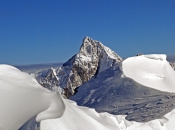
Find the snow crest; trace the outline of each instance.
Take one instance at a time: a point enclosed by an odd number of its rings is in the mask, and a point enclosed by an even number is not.
[[[152,55],[144,55],[127,58],[127,59],[123,61],[123,71],[125,75],[126,76],[133,79],[137,82],[143,85],[159,90],[169,92],[175,92],[175,79],[174,81],[175,74],[175,70],[174,72],[168,61],[166,61],[166,55],[154,54]]]
[[[57,118],[61,116],[62,116],[65,110],[65,106],[63,101],[59,93],[55,92],[53,93],[39,85],[35,79],[30,76],[26,73],[24,73],[13,67],[8,65],[0,65],[0,130],[16,130],[20,127],[27,121],[31,118],[37,115],[36,119],[38,122],[47,119]]]

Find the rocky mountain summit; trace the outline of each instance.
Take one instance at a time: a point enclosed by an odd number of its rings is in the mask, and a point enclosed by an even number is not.
[[[56,87],[61,88],[63,94],[67,97],[69,97],[75,93],[77,87],[88,81],[92,78],[95,77],[101,72],[112,66],[113,66],[117,63],[122,61],[122,58],[109,48],[103,45],[101,42],[93,40],[89,37],[85,37],[81,46],[78,54],[75,55],[66,62],[63,65],[63,66],[57,69],[52,69],[52,68],[47,71],[39,72],[36,76],[37,81],[44,87],[54,91]]]

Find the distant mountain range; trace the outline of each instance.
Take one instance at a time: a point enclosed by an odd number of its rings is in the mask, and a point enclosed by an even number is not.
[[[175,55],[167,55],[167,61],[174,63],[175,63]]]
[[[51,68],[54,68],[55,69],[60,67],[64,64],[60,62],[56,63],[48,63],[36,64],[22,65],[16,65],[14,66],[24,72],[31,73],[35,73],[43,70],[47,70]],[[174,63],[175,63],[175,55],[167,55],[167,61]]]
[[[24,72],[26,72],[30,74],[30,73],[34,73],[38,72],[42,70],[50,69],[52,67],[53,68],[57,68],[61,66],[62,66],[63,63],[57,62],[59,63],[48,63],[36,64],[22,65],[15,65],[15,67]]]

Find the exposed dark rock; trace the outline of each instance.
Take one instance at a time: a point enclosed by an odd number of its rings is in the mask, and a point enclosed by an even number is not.
[[[81,46],[80,49],[79,53],[75,55],[66,62],[63,65],[63,66],[55,70],[53,69],[50,70],[44,75],[41,73],[36,76],[37,81],[43,86],[51,90],[55,90],[55,88],[53,89],[54,86],[62,88],[62,92],[66,97],[70,97],[71,96],[75,93],[75,89],[79,86],[88,81],[93,77],[95,76],[95,77],[101,72],[112,66],[113,66],[117,63],[122,61],[122,58],[119,56],[113,51],[107,47],[102,44],[101,42],[93,40],[89,37],[85,37]]]

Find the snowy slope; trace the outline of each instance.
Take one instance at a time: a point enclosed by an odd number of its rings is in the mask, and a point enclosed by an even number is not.
[[[175,74],[175,70],[174,72],[168,61],[166,61],[166,55],[159,55],[153,54],[151,55],[144,55],[128,58],[127,59],[123,61],[123,71],[125,75],[126,76],[133,79],[137,82],[143,85],[156,89],[163,91],[171,92],[175,92],[175,79],[174,81]]]
[[[145,121],[149,121],[157,118],[161,118],[161,117],[175,108],[175,93],[167,93],[169,92],[173,92],[174,88],[174,77],[175,71],[171,67],[168,62],[164,60],[167,57],[164,55],[150,55],[148,56],[141,56],[129,58],[118,64],[100,73],[96,78],[92,79],[79,87],[78,92],[73,96],[69,99],[76,101],[78,105],[86,106],[88,107],[95,108],[96,111],[101,112],[108,112],[116,115],[123,114],[127,115],[126,119],[131,121],[132,120],[141,122]],[[143,73],[147,76],[143,75],[146,81],[146,83],[150,83],[155,84],[151,86],[147,86],[141,83],[137,82],[134,79],[130,78],[124,70],[130,71],[131,76],[139,77],[143,78],[138,74]],[[160,91],[160,88],[170,88],[165,90],[167,92]],[[161,77],[166,77],[166,79],[162,79]],[[159,59],[163,59],[160,62]],[[163,84],[159,84],[159,80],[161,83]]]
[[[126,120],[124,115],[120,115],[116,116],[106,113],[97,113],[94,109],[90,109],[85,107],[80,107],[75,104],[75,103],[68,101],[70,100],[65,100],[66,104],[66,110],[62,117],[58,118],[59,119],[46,120],[42,121],[40,126],[41,130],[174,130],[175,126],[174,124],[175,116],[175,110],[174,110],[167,114],[161,119],[158,119],[143,123],[140,123],[132,121],[128,121]]]
[[[66,110],[62,117],[57,119],[52,120],[48,120],[42,121],[40,126],[41,130],[118,130],[118,123],[115,117],[107,113],[103,113],[101,114],[97,113],[94,109],[92,109],[85,107],[80,107],[76,105],[76,103],[69,100],[65,100],[66,108]]]
[[[98,113],[93,109],[89,109],[91,108],[77,106],[75,102],[68,100],[62,99],[58,92],[53,93],[41,87],[36,81],[36,80],[25,73],[21,72],[17,69],[11,66],[5,65],[0,65],[0,106],[1,104],[0,111],[0,130],[16,130],[28,120],[36,115],[37,115],[36,120],[41,122],[40,126],[40,130],[101,130],[174,130],[175,126],[174,124],[175,116],[175,110],[172,111],[165,115],[162,119],[158,119],[143,123],[139,123],[131,121],[127,121],[124,115],[120,115],[116,116],[106,113]],[[21,128],[20,130],[31,130],[30,125],[25,125],[26,126]]]
[[[53,89],[51,88],[56,86],[61,87],[64,91],[64,96],[69,97],[75,93],[75,89],[79,86],[88,81],[94,76],[96,76],[101,72],[106,69],[116,64],[117,63],[122,61],[122,58],[119,56],[113,51],[107,47],[102,44],[101,42],[97,41],[94,40],[88,37],[85,37],[81,46],[78,54],[75,55],[71,58],[65,63],[64,62],[63,66],[55,70],[50,73],[51,69],[50,71],[49,69],[47,75],[42,75],[44,74],[40,73],[36,76],[37,81],[42,85],[47,88]],[[55,79],[55,74],[56,72],[56,77]]]
[[[22,72],[15,68],[11,66],[5,65],[0,65],[0,130],[16,130],[20,127],[27,121],[31,118],[37,115],[36,120],[39,121],[46,119],[50,119],[58,117],[60,117],[63,113],[65,109],[65,106],[62,100],[60,95],[56,92],[52,93],[48,90],[42,87],[38,84],[36,80],[27,74]]]

